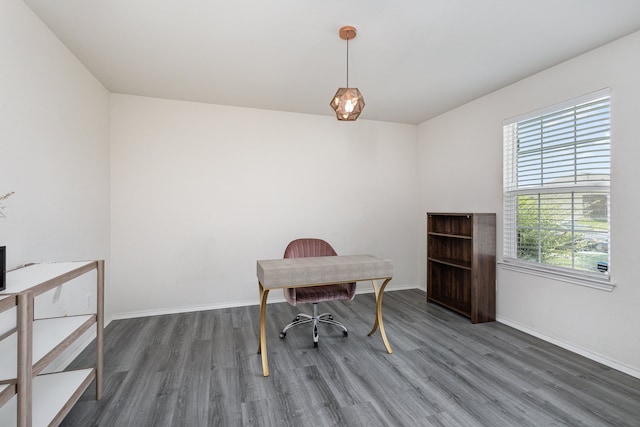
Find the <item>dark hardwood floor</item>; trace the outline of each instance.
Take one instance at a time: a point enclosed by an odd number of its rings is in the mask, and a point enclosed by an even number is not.
[[[348,338],[330,325],[321,328],[319,349],[312,346],[311,328],[302,326],[289,331],[285,340],[278,339],[279,330],[294,317],[298,310],[284,302],[267,306],[270,377],[263,378],[258,347],[258,306],[113,321],[105,331],[105,379],[103,400],[95,401],[95,387],[90,387],[61,425],[65,426],[439,426],[640,426],[640,380],[496,322],[472,325],[467,319],[438,306],[425,303],[425,293],[419,290],[385,292],[383,310],[386,332],[395,353],[387,354],[378,331],[368,338],[374,317],[374,294],[358,295],[353,302],[321,303],[321,311],[330,311],[350,329]],[[68,368],[90,366],[95,356],[91,345]]]

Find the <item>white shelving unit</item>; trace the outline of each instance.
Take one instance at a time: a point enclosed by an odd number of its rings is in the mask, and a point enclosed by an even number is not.
[[[0,368],[0,425],[25,427],[58,425],[92,381],[96,379],[96,399],[100,399],[102,390],[103,339],[104,317],[103,311],[104,295],[104,261],[48,263],[30,265],[7,273],[7,288],[0,296],[0,312],[17,307],[17,327],[0,337],[0,354],[4,355]],[[95,314],[61,317],[33,320],[35,297],[88,272],[96,269],[97,281],[97,301]],[[96,326],[96,365],[87,369],[44,374],[40,374],[57,356],[93,326]]]

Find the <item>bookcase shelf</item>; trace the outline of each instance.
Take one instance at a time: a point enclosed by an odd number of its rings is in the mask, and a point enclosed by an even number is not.
[[[442,258],[434,258],[428,257],[428,261],[432,262],[446,265],[467,270],[471,270],[471,263],[463,260],[452,258],[440,257]]]
[[[427,226],[427,301],[439,304],[470,318],[472,323],[495,321],[495,213],[428,213]]]
[[[25,427],[38,426],[57,426],[94,379],[96,383],[96,399],[101,399],[102,390],[103,340],[104,316],[103,310],[104,298],[104,261],[99,261],[33,264],[7,273],[7,289],[0,294],[0,312],[16,307],[16,328],[3,328],[9,331],[0,337],[0,352],[3,356],[3,362],[0,366],[0,425]],[[34,320],[35,297],[88,272],[96,270],[96,311],[85,315],[56,317]],[[43,374],[43,370],[66,349],[92,327],[96,328],[96,365],[86,369]]]
[[[431,232],[427,234],[431,236],[436,236],[449,238],[456,239],[467,239],[469,240],[473,238],[470,236],[459,235],[443,233]]]

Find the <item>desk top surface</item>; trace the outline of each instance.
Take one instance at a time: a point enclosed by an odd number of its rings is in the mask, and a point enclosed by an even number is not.
[[[347,255],[343,256],[335,256],[290,258],[270,260],[257,260],[257,275],[259,281],[265,289],[306,286],[359,281],[391,278],[393,274],[393,264],[391,260],[385,259],[370,255]]]

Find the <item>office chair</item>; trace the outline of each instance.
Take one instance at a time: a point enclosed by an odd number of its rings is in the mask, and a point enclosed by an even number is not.
[[[355,297],[356,283],[348,283],[296,288],[284,288],[284,295],[288,303],[294,306],[304,303],[313,303],[313,315],[301,313],[297,314],[293,321],[284,327],[280,335],[281,340],[285,338],[287,330],[293,327],[312,322],[314,347],[318,347],[318,323],[324,323],[333,325],[342,329],[344,337],[348,336],[347,328],[342,323],[335,321],[330,313],[318,314],[318,302],[341,300],[351,300]],[[336,256],[337,254],[330,244],[323,240],[311,238],[293,240],[287,247],[284,253],[284,258],[295,258],[325,256]]]

